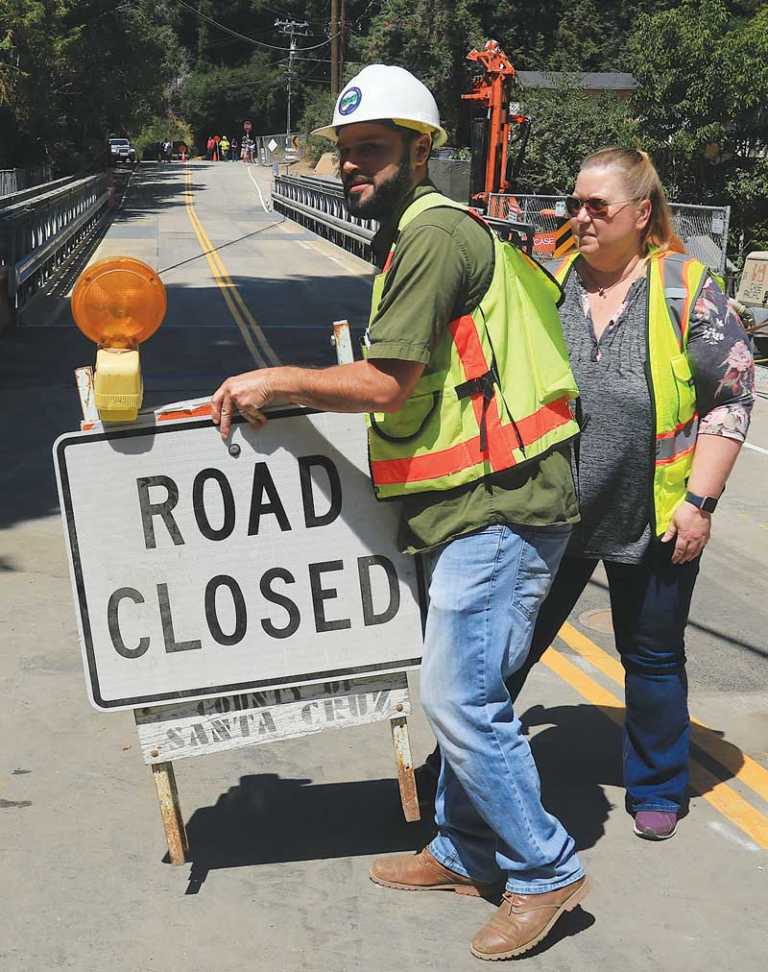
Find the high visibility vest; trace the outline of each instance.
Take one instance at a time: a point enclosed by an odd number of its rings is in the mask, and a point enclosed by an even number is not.
[[[657,251],[652,253],[648,262],[647,363],[646,373],[654,414],[654,439],[653,466],[649,475],[651,499],[651,523],[658,537],[665,533],[675,509],[684,498],[691,469],[698,431],[699,420],[694,382],[687,351],[690,313],[709,273],[704,265],[684,254]],[[574,252],[552,270],[557,280],[564,285],[579,254]]]
[[[578,396],[557,311],[561,288],[548,273],[513,245],[500,241],[484,224],[494,245],[494,270],[490,286],[475,309],[451,321],[433,350],[427,368],[402,408],[396,413],[377,413],[367,416],[371,477],[378,499],[453,488],[538,459],[548,450],[572,438],[580,431],[572,415],[571,401]],[[437,207],[469,210],[435,191],[419,197],[405,210],[398,224],[398,236],[418,215]],[[397,235],[383,270],[374,282],[371,319],[375,318],[397,244]]]

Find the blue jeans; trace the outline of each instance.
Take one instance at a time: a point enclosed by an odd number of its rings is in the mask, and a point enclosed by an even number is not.
[[[624,781],[627,793],[627,809],[633,814],[641,810],[685,811],[687,802],[689,735],[684,637],[692,595],[699,568],[699,559],[679,566],[671,563],[672,544],[653,542],[641,564],[635,566],[604,561],[608,580],[616,645],[625,671],[626,712],[623,755]],[[593,574],[598,560],[565,557],[549,594],[542,607],[533,637],[530,656],[507,683],[512,699],[516,699],[531,668],[555,638]]]
[[[560,822],[541,805],[539,775],[526,737],[522,732],[505,681],[527,658],[538,610],[550,587],[568,539],[570,527],[540,529],[495,525],[449,542],[431,555],[430,599],[421,678],[422,704],[444,755],[435,799],[438,834],[428,849],[445,867],[481,882],[493,883],[505,876],[507,889],[521,893],[541,893],[568,885],[584,874],[575,852],[574,842]]]

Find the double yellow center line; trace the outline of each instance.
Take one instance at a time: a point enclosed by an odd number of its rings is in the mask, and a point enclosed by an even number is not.
[[[717,775],[708,769],[693,756],[690,761],[690,787],[742,831],[760,848],[768,850],[768,816],[760,811]],[[702,751],[724,770],[722,775],[736,780],[764,801],[768,802],[768,770],[732,745],[724,741],[700,722],[692,718],[692,740],[695,747]],[[597,682],[556,649],[550,648],[542,658],[543,663],[589,702],[600,708],[603,714],[620,725],[624,722],[624,701]],[[613,682],[624,687],[624,671],[619,662],[567,622],[560,631],[558,637],[587,662]]]
[[[239,290],[229,274],[219,253],[208,236],[194,208],[191,168],[187,165],[185,179],[185,207],[194,231],[209,265],[214,280],[221,291],[228,308],[257,367],[267,367],[280,365],[280,361],[262,330],[246,305]]]

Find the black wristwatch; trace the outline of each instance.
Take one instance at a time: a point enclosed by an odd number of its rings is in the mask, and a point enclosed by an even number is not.
[[[702,497],[690,492],[686,492],[685,501],[695,506],[704,512],[712,514],[716,509],[719,498],[709,497]]]

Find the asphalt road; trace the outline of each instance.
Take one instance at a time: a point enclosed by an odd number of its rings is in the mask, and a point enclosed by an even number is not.
[[[55,436],[78,427],[80,414],[71,371],[93,361],[94,349],[72,325],[67,298],[76,272],[86,261],[120,253],[140,257],[162,272],[170,300],[166,323],[142,351],[147,405],[209,395],[225,376],[274,360],[312,365],[331,364],[330,322],[347,318],[358,336],[366,323],[371,274],[365,264],[269,210],[269,171],[232,163],[140,167],[107,234],[28,306],[20,326],[0,339],[0,688],[5,703],[0,710],[0,855],[3,879],[0,918],[0,968],[9,972],[48,972],[55,969],[126,972],[268,969],[334,972],[478,968],[467,944],[493,907],[479,900],[436,894],[407,894],[375,887],[367,878],[368,861],[376,854],[420,847],[428,837],[428,824],[406,825],[399,810],[391,743],[384,723],[177,763],[180,798],[192,843],[192,864],[168,866],[154,787],[140,756],[130,713],[98,714],[87,703],[50,451]],[[570,829],[596,885],[592,894],[525,963],[533,970],[557,972],[588,968],[635,970],[763,970],[765,963],[764,913],[768,882],[768,630],[766,482],[768,478],[768,381],[762,380],[750,437],[717,514],[694,599],[688,641],[691,712],[707,729],[697,729],[691,810],[674,841],[654,845],[633,837],[620,783],[621,686],[609,628],[604,577],[596,575],[551,654],[531,678],[521,701],[543,782],[545,803]],[[415,757],[420,759],[433,745],[419,706],[410,720]]]

